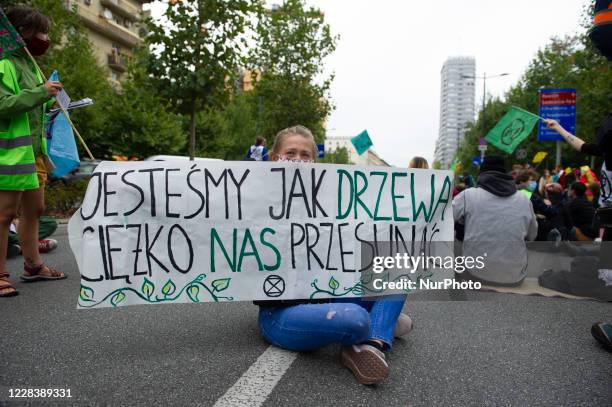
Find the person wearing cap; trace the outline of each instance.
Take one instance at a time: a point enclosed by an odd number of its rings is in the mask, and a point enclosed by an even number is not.
[[[503,157],[487,156],[481,166],[477,180],[477,186],[463,191],[453,199],[453,210],[455,221],[464,225],[463,256],[484,257],[484,268],[466,267],[466,271],[457,277],[481,282],[489,285],[516,286],[521,284],[526,275],[527,261],[527,252],[525,240],[533,240],[537,234],[538,226],[531,202],[526,195],[518,192],[514,180],[507,172]]]

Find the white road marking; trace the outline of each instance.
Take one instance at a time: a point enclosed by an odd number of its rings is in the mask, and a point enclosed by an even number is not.
[[[258,407],[262,405],[277,384],[297,357],[297,353],[270,346],[258,358],[249,368],[224,395],[217,400],[213,407],[234,407],[238,406],[251,407]]]

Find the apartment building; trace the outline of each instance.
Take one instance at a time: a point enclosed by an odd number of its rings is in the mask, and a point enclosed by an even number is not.
[[[133,55],[134,48],[139,45],[146,34],[146,30],[142,23],[143,19],[147,17],[147,12],[143,11],[143,5],[152,1],[150,0],[69,0],[64,3],[71,9],[75,7],[84,24],[88,31],[88,35],[95,55],[100,64],[107,68],[110,80],[120,81],[127,70],[127,62]]]

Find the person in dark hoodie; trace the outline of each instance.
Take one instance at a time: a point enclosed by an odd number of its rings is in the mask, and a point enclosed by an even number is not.
[[[503,157],[487,156],[481,166],[477,181],[477,187],[464,190],[453,201],[453,210],[455,221],[465,226],[463,249],[463,255],[475,257],[484,256],[484,268],[470,267],[466,264],[465,278],[491,285],[512,286],[520,285],[526,276],[527,260],[527,252],[525,240],[532,240],[536,237],[538,228],[536,218],[530,200],[525,194],[517,192],[515,181],[507,172]]]
[[[585,195],[587,188],[582,182],[574,182],[571,186],[569,191],[571,200],[566,206],[563,214],[565,226],[570,232],[571,240],[580,241],[593,241],[598,235],[598,228],[594,225],[595,209],[592,204],[587,200]]]

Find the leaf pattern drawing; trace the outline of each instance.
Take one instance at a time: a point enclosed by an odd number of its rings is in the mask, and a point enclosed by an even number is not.
[[[116,307],[126,300],[128,295],[136,296],[146,303],[165,303],[177,301],[185,294],[191,302],[196,303],[200,302],[200,293],[205,291],[213,302],[228,301],[233,301],[233,297],[229,296],[221,296],[217,293],[229,289],[232,278],[226,278],[214,280],[208,286],[204,281],[207,275],[201,274],[184,285],[181,289],[177,289],[176,284],[170,278],[157,293],[155,285],[152,281],[145,277],[139,291],[131,287],[125,287],[119,288],[111,292],[99,300],[95,300],[95,291],[90,287],[81,284],[79,296],[79,305],[84,308],[92,308],[107,302],[112,306]]]

